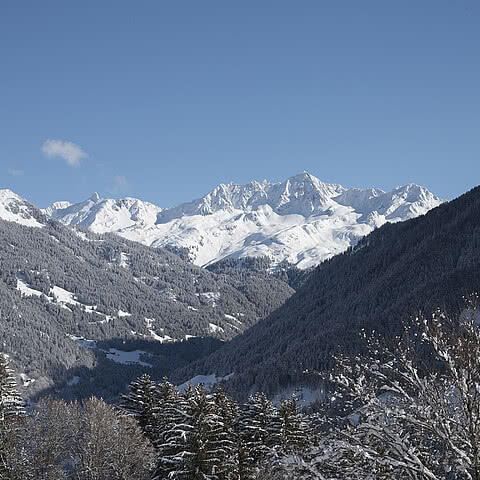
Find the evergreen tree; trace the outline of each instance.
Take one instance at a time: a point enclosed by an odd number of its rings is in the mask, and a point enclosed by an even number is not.
[[[246,441],[239,437],[237,439],[236,453],[238,480],[255,480],[254,464],[254,460],[249,449],[246,444]]]
[[[222,427],[219,432],[218,440],[221,447],[219,451],[220,457],[220,466],[217,473],[218,480],[227,480],[235,478],[239,478],[239,468],[238,439],[234,428],[239,412],[238,407],[234,401],[226,395],[220,387],[214,394],[214,399],[216,411],[220,418]]]
[[[280,446],[284,453],[297,453],[299,452],[308,445],[309,428],[303,417],[298,411],[296,399],[294,395],[291,399],[284,400],[282,401],[278,412],[280,421]]]
[[[168,478],[174,480],[218,480],[226,477],[223,463],[227,454],[225,431],[225,426],[215,404],[214,396],[207,393],[201,385],[194,388],[189,387],[185,393],[181,396],[183,401],[173,410],[176,414],[175,423],[167,434],[167,443],[164,448],[170,450],[167,455],[161,455],[159,459],[159,467],[154,478],[158,480]],[[162,465],[170,466],[171,470],[167,475]]]
[[[21,441],[24,409],[23,402],[18,392],[14,375],[9,366],[7,357],[0,352],[0,479],[5,479],[14,480],[28,477],[25,474],[26,458],[25,460]]]
[[[277,417],[277,413],[271,402],[264,393],[256,393],[249,398],[241,415],[239,427],[241,437],[249,454],[255,463],[265,457],[268,453],[269,447],[273,446],[277,443],[275,431],[275,426]]]
[[[159,401],[156,405],[154,411],[154,417],[155,427],[154,436],[155,438],[154,445],[157,455],[157,460],[154,479],[159,480],[170,478],[169,474],[179,469],[183,460],[177,456],[182,451],[184,444],[184,437],[185,431],[188,427],[186,423],[187,400],[187,396],[179,394],[175,387],[165,379],[158,387],[159,395]]]
[[[125,410],[137,420],[138,424],[147,437],[154,443],[156,430],[155,425],[155,413],[159,399],[159,389],[157,384],[151,380],[150,375],[144,374],[129,385],[129,393],[122,397],[121,407]]]
[[[9,366],[7,357],[4,354],[0,353],[0,422],[3,422],[10,417],[21,415],[24,413],[24,403],[17,389],[16,381],[14,375]]]

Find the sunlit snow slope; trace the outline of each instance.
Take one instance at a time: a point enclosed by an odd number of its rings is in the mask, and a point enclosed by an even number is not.
[[[31,204],[10,190],[6,189],[0,189],[0,218],[4,220],[11,221],[27,226],[34,227],[41,227],[45,226],[35,217],[38,217],[36,210]]]
[[[386,222],[398,222],[421,215],[443,202],[425,188],[412,184],[399,187],[388,193],[378,189],[348,189],[340,185],[324,183],[310,173],[301,173],[280,183],[254,182],[245,185],[222,184],[200,199],[171,208],[163,209],[150,203],[130,198],[118,200],[100,198],[96,193],[84,202],[72,205],[59,201],[43,211],[68,225],[78,225],[97,233],[114,232],[128,239],[156,247],[171,246],[188,248],[192,260],[198,265],[207,265],[227,257],[269,256],[275,264],[285,260],[302,268],[313,266],[355,244],[360,238]]]

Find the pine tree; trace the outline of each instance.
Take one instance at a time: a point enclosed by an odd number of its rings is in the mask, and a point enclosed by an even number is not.
[[[186,431],[190,429],[189,425],[186,422],[189,392],[191,392],[191,388],[182,396],[167,379],[165,379],[159,386],[159,396],[160,400],[156,405],[154,411],[155,430],[154,434],[155,438],[154,445],[157,455],[157,462],[154,476],[154,480],[159,480],[172,478],[168,476],[181,468],[182,459],[178,457],[184,446]]]
[[[159,452],[159,463],[154,479],[191,480],[216,480],[229,478],[226,474],[224,462],[226,461],[228,447],[233,448],[233,444],[226,437],[225,426],[216,404],[214,395],[208,394],[201,385],[194,388],[189,387],[185,393],[179,396],[179,401],[172,412],[172,428],[166,433],[166,442],[162,448],[168,452]],[[165,467],[170,468],[168,474]]]
[[[249,449],[246,444],[246,441],[239,437],[237,439],[236,454],[236,458],[238,466],[237,470],[238,476],[236,477],[240,480],[255,480],[254,464],[254,460]]]
[[[282,401],[279,409],[280,429],[280,446],[284,453],[297,453],[299,452],[308,445],[309,428],[303,417],[298,411],[296,399],[294,395],[291,399],[284,400]]]
[[[253,460],[256,463],[266,456],[270,447],[278,443],[275,432],[276,428],[277,413],[271,402],[264,393],[256,393],[250,397],[241,415],[239,427],[240,436],[244,443],[249,455]]]
[[[25,470],[25,460],[21,443],[21,439],[24,409],[23,402],[18,392],[14,375],[9,367],[7,357],[0,353],[0,479],[6,479],[13,480],[27,477]]]
[[[155,412],[159,399],[159,389],[157,384],[151,380],[150,375],[144,374],[129,385],[129,390],[128,394],[122,397],[121,407],[136,419],[140,427],[147,437],[153,442],[155,442]]]
[[[186,430],[186,438],[185,447],[181,454],[184,461],[182,470],[176,478],[184,480],[216,480],[221,469],[221,461],[225,456],[225,452],[223,448],[223,434],[222,436],[223,424],[221,418],[217,411],[214,399],[204,390],[202,386],[198,386],[193,389],[193,393],[189,401],[187,413],[187,421],[190,429]]]
[[[7,357],[4,354],[0,353],[0,422],[3,422],[10,417],[21,415],[24,413],[24,404],[21,397],[18,392],[15,377],[9,366]]]
[[[238,440],[235,430],[235,424],[239,414],[237,405],[232,399],[231,400],[220,387],[214,394],[214,400],[217,414],[219,415],[221,422],[221,428],[218,437],[218,441],[221,448],[219,452],[220,456],[220,460],[219,467],[217,471],[217,478],[220,480],[239,479],[239,469]]]

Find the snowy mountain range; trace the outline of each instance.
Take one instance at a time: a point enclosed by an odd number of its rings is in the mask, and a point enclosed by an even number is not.
[[[57,202],[42,211],[67,225],[82,227],[96,233],[113,232],[125,238],[153,247],[180,247],[188,249],[191,259],[196,265],[205,266],[226,258],[269,256],[275,265],[285,260],[301,268],[307,268],[343,251],[376,228],[387,222],[398,222],[419,216],[442,203],[442,200],[421,186],[411,184],[395,188],[390,193],[374,188],[364,189],[346,188],[341,185],[325,183],[309,173],[301,173],[279,183],[253,181],[247,184],[221,184],[202,198],[171,208],[162,208],[151,203],[132,198],[118,200],[100,198],[97,193],[82,203]]]

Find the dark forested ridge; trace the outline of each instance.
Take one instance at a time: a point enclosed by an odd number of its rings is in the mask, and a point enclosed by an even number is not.
[[[101,236],[74,230],[44,216],[32,206],[28,213],[43,224],[43,228],[30,228],[0,219],[0,333],[1,351],[8,354],[15,369],[32,391],[69,381],[74,395],[85,389],[107,396],[119,391],[131,380],[146,370],[160,377],[175,366],[183,365],[217,348],[220,340],[227,340],[248,328],[283,303],[294,292],[285,281],[258,271],[241,271],[224,274],[216,274],[195,266],[171,252],[147,247],[110,235]],[[140,351],[136,359],[144,364],[123,365],[109,360],[106,355],[111,347],[121,351]],[[175,345],[164,343],[170,339],[183,340]],[[207,339],[193,338],[185,342],[186,336],[215,338]]]
[[[272,393],[302,377],[301,372],[307,369],[322,369],[331,365],[332,353],[337,350],[354,351],[358,348],[360,329],[376,330],[390,339],[400,331],[401,323],[421,311],[426,313],[438,307],[453,313],[461,307],[462,296],[480,290],[480,186],[455,200],[440,206],[421,217],[397,224],[386,224],[363,239],[352,249],[323,263],[308,278],[305,284],[282,306],[265,319],[206,358],[176,373],[179,381],[199,373],[236,374],[229,382],[231,389],[242,395],[254,389]]]

